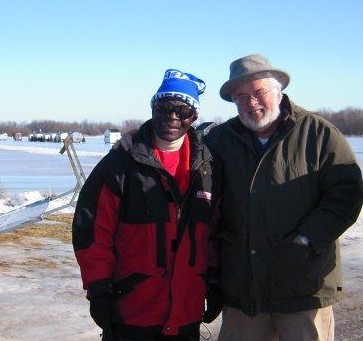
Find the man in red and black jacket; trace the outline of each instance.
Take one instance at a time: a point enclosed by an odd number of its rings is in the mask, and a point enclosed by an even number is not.
[[[216,200],[211,196],[218,181],[214,179],[212,156],[201,138],[191,126],[199,112],[199,95],[204,92],[205,85],[203,81],[190,74],[175,70],[167,70],[161,85],[151,102],[152,119],[143,124],[133,139],[133,146],[128,152],[121,148],[113,149],[102,159],[89,176],[79,196],[73,223],[73,245],[80,268],[84,288],[90,301],[90,314],[103,331],[103,340],[199,340],[199,326],[202,321],[209,323],[219,315],[222,305],[218,287],[218,261],[211,223],[211,218]],[[205,311],[205,298],[208,303]]]

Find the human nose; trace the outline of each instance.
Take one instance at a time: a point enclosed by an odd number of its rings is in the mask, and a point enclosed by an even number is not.
[[[246,104],[250,104],[251,102],[256,103],[259,101],[254,95],[248,95],[246,98]]]
[[[176,110],[170,110],[168,113],[167,117],[171,119],[177,120],[179,119],[179,115],[174,111]]]

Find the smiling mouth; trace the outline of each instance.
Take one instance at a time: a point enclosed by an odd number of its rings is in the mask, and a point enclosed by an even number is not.
[[[250,116],[252,116],[254,118],[262,118],[264,115],[264,110],[262,109],[255,109],[257,110],[253,110],[249,111]]]
[[[180,128],[176,126],[172,126],[165,124],[166,125],[162,125],[163,129],[170,130],[177,130]]]

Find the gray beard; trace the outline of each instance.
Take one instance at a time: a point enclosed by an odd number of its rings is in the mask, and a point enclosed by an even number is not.
[[[242,124],[251,130],[255,132],[260,132],[264,131],[270,127],[277,119],[279,117],[280,113],[279,107],[277,107],[276,110],[270,111],[265,111],[264,117],[259,121],[252,120],[248,115],[239,115],[239,118]]]

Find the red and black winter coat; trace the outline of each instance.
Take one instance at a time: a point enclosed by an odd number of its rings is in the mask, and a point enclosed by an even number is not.
[[[181,195],[174,178],[164,170],[159,161],[154,157],[151,145],[151,125],[149,120],[140,128],[139,132],[134,138],[134,145],[130,151],[126,152],[121,148],[109,152],[97,165],[88,178],[80,193],[73,222],[73,244],[76,257],[80,267],[84,288],[88,289],[90,284],[99,281],[111,279],[124,294],[117,298],[116,304],[120,320],[119,328],[139,334],[154,329],[166,335],[176,335],[195,327],[200,323],[203,312],[207,281],[207,270],[216,265],[216,255],[213,245],[212,232],[209,226],[212,208],[212,159],[209,151],[192,127],[188,133],[191,147],[191,168],[190,185],[185,195]]]

